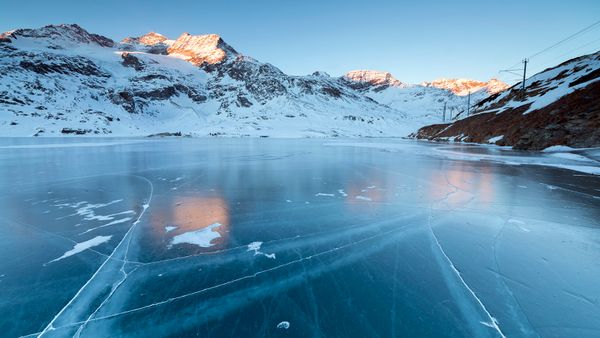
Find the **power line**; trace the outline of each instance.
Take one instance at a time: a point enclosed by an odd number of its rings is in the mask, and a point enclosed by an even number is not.
[[[552,49],[560,45],[565,42],[566,42],[579,35],[590,30],[591,29],[599,25],[600,25],[600,20],[598,20],[590,25],[565,38],[559,41],[548,47],[547,47],[540,51],[531,55],[526,59],[531,59]],[[514,64],[509,67],[507,67],[507,70],[511,70],[522,62],[523,61],[521,61]],[[521,70],[523,69],[519,69],[517,70]]]
[[[565,53],[562,54],[557,57],[552,59],[551,61],[555,61],[556,60],[564,57],[576,51],[580,50],[597,42],[600,41],[600,38],[599,38],[592,40],[592,41],[578,47],[570,50]],[[599,48],[600,50],[600,47],[598,47]]]
[[[555,47],[569,40],[582,33],[587,31],[592,28],[598,25],[600,25],[600,20],[599,20],[594,23],[584,28],[579,31],[560,41],[536,53],[528,57],[528,59],[531,59]]]

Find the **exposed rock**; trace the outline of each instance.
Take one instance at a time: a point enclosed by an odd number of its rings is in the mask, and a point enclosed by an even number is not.
[[[122,91],[117,93],[110,92],[109,97],[114,104],[122,106],[127,112],[132,113],[136,113],[136,106],[133,94],[127,91]]]
[[[136,57],[127,52],[125,52],[121,54],[121,56],[123,60],[122,62],[123,66],[128,67],[134,68],[137,71],[142,71],[144,68],[144,64]]]
[[[237,55],[237,52],[223,41],[220,36],[213,34],[193,36],[188,33],[183,33],[168,49],[168,54],[174,56],[182,58],[196,65],[211,64],[215,64],[223,62],[227,58]]]
[[[153,134],[148,135],[147,137],[181,137],[182,135],[183,134],[179,131],[180,132],[165,132]]]
[[[46,55],[43,62],[41,61],[36,62],[27,60],[20,61],[20,66],[25,69],[40,74],[56,73],[65,74],[79,74],[88,76],[109,77],[110,75],[102,71],[98,66],[88,59],[81,57],[57,57]]]
[[[67,134],[84,135],[92,132],[92,130],[90,129],[77,129],[67,128],[63,128],[61,131],[62,134]]]

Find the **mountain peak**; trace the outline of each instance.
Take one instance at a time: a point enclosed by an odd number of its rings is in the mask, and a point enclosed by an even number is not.
[[[60,24],[58,25],[48,25],[40,28],[32,29],[17,29],[0,34],[0,40],[7,41],[22,37],[27,38],[45,38],[53,41],[60,39],[80,43],[96,44],[105,47],[114,47],[114,41],[106,37],[96,34],[90,33],[76,24]]]
[[[214,64],[222,62],[226,59],[238,54],[233,48],[223,41],[223,40],[218,34],[196,35],[192,35],[186,32],[181,35],[168,49],[168,54],[174,56],[182,58],[196,65],[209,64]]]
[[[469,79],[460,78],[458,79],[454,79],[440,78],[442,79],[437,79],[430,82],[423,82],[422,85],[428,87],[433,87],[448,90],[457,95],[461,96],[468,95],[470,91],[472,93],[479,90],[484,89],[487,93],[492,94],[505,90],[509,87],[507,84],[497,79],[492,79],[487,82]]]
[[[352,81],[362,83],[367,83],[374,86],[403,86],[402,82],[393,77],[391,73],[387,72],[371,70],[355,70],[347,73],[344,77],[345,78]]]
[[[151,46],[153,46],[157,44],[165,42],[168,38],[156,32],[150,32],[140,37],[128,37],[122,40],[121,43],[136,43]]]

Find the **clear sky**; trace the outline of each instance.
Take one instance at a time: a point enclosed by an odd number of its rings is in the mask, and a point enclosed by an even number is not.
[[[273,64],[289,74],[308,74],[320,69],[336,76],[354,69],[373,69],[390,71],[400,80],[413,83],[444,77],[463,77],[484,80],[495,76],[508,81],[516,77],[497,73],[499,69],[506,68],[591,24],[600,19],[600,0],[573,0],[441,1],[425,0],[412,2],[375,0],[297,1],[276,0],[254,1],[182,1],[172,0],[150,1],[131,0],[73,1],[64,0],[30,1],[0,0],[0,32],[16,28],[32,28],[54,23],[76,23],[91,32],[101,34],[116,40],[155,31],[174,39],[183,32],[194,34],[216,33],[241,53]],[[533,71],[538,71],[571,56],[600,49],[600,26],[532,60],[530,66]]]

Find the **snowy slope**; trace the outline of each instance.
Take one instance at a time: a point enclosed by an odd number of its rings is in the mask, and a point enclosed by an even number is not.
[[[404,136],[428,123],[441,122],[441,107],[446,100],[450,110],[465,103],[464,99],[448,90],[423,86],[405,85],[386,72],[387,82],[365,82],[370,73],[363,73],[363,78],[333,77],[318,72],[307,76],[290,76],[271,65],[241,54],[215,34],[194,36],[184,32],[176,41],[156,33],[127,38],[117,43],[105,37],[89,33],[77,25],[53,25],[35,29],[21,29],[0,34],[0,135],[5,136],[28,136],[91,135],[136,136],[168,132],[179,132],[192,135],[307,137],[324,136]]]
[[[437,140],[450,140],[508,145],[523,149],[543,149],[550,146],[563,145],[574,147],[587,147],[600,146],[600,53],[596,52],[567,61],[557,66],[545,70],[527,79],[524,93],[520,84],[514,86],[510,89],[491,96],[476,105],[472,116],[466,117],[451,124],[441,124],[424,127],[417,132],[415,137]]]
[[[416,123],[422,123],[429,124],[441,121],[445,104],[446,106],[446,121],[464,111],[465,111],[469,102],[467,96],[471,92],[470,102],[471,106],[508,86],[497,80],[493,79],[488,82],[461,79],[457,80],[438,80],[417,85],[407,84],[396,79],[390,73],[377,71],[353,71],[345,74],[344,79],[353,83],[353,87],[374,100],[405,113],[408,119]]]

